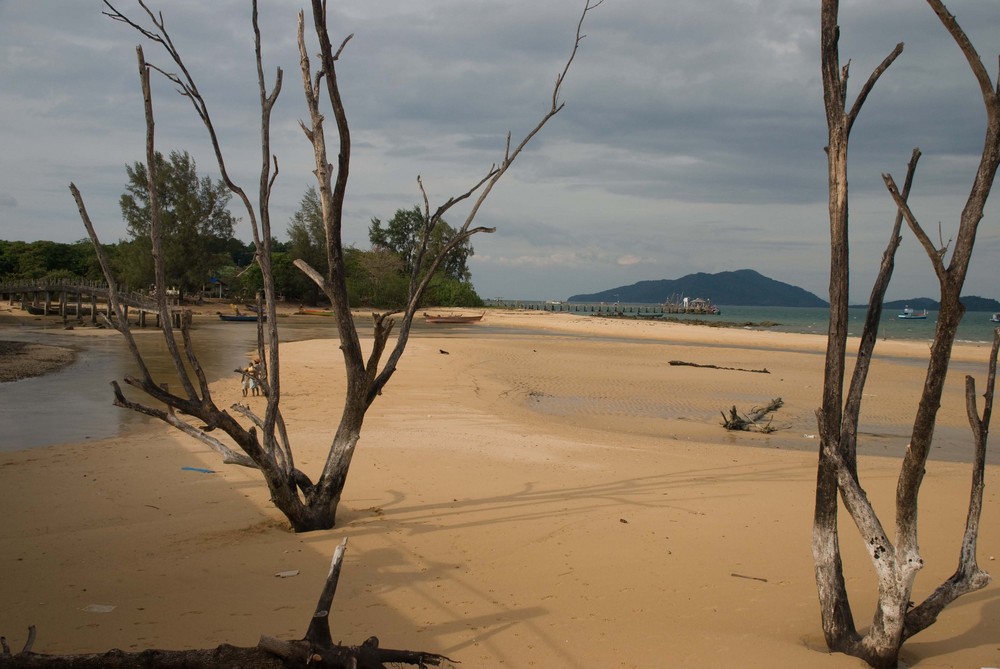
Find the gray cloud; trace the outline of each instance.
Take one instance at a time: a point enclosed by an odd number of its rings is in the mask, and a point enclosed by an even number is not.
[[[676,0],[607,0],[593,15],[560,99],[567,105],[518,160],[481,212],[478,224],[497,226],[497,233],[474,238],[473,276],[485,296],[554,298],[691,272],[749,268],[824,295],[827,261],[825,123],[819,74],[818,5],[806,0]],[[354,35],[337,67],[355,143],[348,196],[346,242],[364,246],[368,221],[421,201],[415,178],[420,174],[435,205],[468,188],[502,154],[508,130],[518,140],[550,105],[551,86],[570,49],[581,2],[426,0],[332,1],[330,23],[334,36]],[[0,137],[7,159],[0,163],[0,236],[8,239],[74,241],[85,235],[66,185],[76,182],[105,241],[125,235],[117,203],[126,181],[124,166],[143,157],[144,131],[135,62],[136,33],[100,15],[101,3],[65,3],[55,14],[41,3],[0,0]],[[918,217],[931,228],[953,229],[981,151],[983,111],[977,87],[960,53],[928,7],[899,0],[841,6],[841,57],[850,61],[852,95],[897,42],[906,42],[905,52],[875,88],[853,130],[851,168],[856,299],[864,298],[894,212],[879,175],[889,171],[901,180],[912,148],[924,151],[913,200]],[[232,173],[252,191],[259,168],[257,93],[247,2],[176,0],[159,6],[213,113]],[[299,3],[283,0],[260,7],[265,70],[269,83],[280,65],[285,79],[271,130],[281,169],[272,214],[279,235],[311,180],[311,153],[296,122],[305,115],[294,35]],[[159,148],[190,150],[203,174],[218,172],[190,105],[161,79],[153,85]],[[991,68],[1000,17],[992,3],[954,0],[949,4]],[[992,206],[982,228],[967,291],[993,295],[1000,239]],[[891,296],[934,294],[934,280],[914,241],[905,239]],[[167,66],[161,51],[144,43],[147,60]],[[459,223],[468,208],[448,216]],[[139,17],[131,1],[120,6]]]

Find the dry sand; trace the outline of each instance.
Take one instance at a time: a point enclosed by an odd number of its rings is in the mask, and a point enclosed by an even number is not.
[[[348,536],[348,553],[331,619],[335,639],[355,644],[374,633],[385,646],[442,652],[469,667],[860,667],[859,661],[823,650],[809,546],[823,338],[557,315],[488,313],[488,323],[548,329],[546,334],[499,336],[425,337],[412,340],[397,375],[369,414],[341,506],[337,530],[301,535],[290,534],[253,471],[221,465],[209,449],[158,424],[129,437],[1,454],[0,631],[18,647],[29,623],[39,626],[39,652],[253,645],[261,633],[299,639],[305,630],[336,543]],[[866,397],[862,477],[889,524],[897,461],[921,382],[925,343],[884,343]],[[318,472],[340,406],[339,351],[328,341],[283,344],[283,406],[303,470]],[[905,662],[919,668],[1000,666],[1000,593],[994,585],[958,601],[929,629],[906,644]],[[970,469],[961,463],[932,462],[924,485],[921,536],[926,568],[917,581],[920,599],[955,570]],[[844,526],[845,560],[859,626],[870,614],[874,597],[870,566],[852,527]],[[785,399],[771,435],[724,432],[719,412],[735,404],[742,412],[775,396]],[[969,449],[960,373],[951,373],[937,440],[949,453]],[[1000,548],[1000,471],[989,466],[979,562],[993,571]],[[244,400],[262,408],[264,398],[242,398],[237,381],[215,384],[220,405]],[[969,345],[955,352],[959,364],[984,366],[988,349]],[[668,365],[673,360],[771,373]]]

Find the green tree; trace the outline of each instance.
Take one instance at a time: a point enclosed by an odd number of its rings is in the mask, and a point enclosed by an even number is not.
[[[76,278],[94,280],[102,278],[94,248],[88,239],[71,244],[48,241],[23,242],[19,241],[0,241],[0,277],[5,278],[29,279]]]
[[[373,218],[369,230],[369,241],[375,249],[387,249],[397,254],[403,262],[404,270],[408,276],[420,261],[417,254],[423,234],[428,234],[427,257],[435,257],[440,250],[457,235],[457,231],[443,220],[439,220],[428,232],[424,216],[419,207],[415,206],[411,209],[399,209],[383,228],[380,218]],[[475,252],[469,240],[465,239],[446,256],[439,270],[443,275],[459,281],[469,282],[471,275],[466,262]]]
[[[299,210],[294,213],[287,229],[289,239],[288,250],[292,260],[300,259],[325,272],[328,267],[326,252],[326,240],[321,203],[315,186],[310,186],[302,197]],[[285,292],[286,296],[294,297],[310,304],[316,304],[322,296],[322,292],[317,285],[300,272],[296,272],[293,276],[288,277],[288,284]]]
[[[399,259],[399,276],[408,281],[414,274],[414,267],[421,268],[413,278],[420,280],[426,272],[424,258],[437,256],[459,233],[442,219],[430,225],[418,206],[411,209],[399,209],[384,227],[380,219],[374,217],[368,230],[373,252],[388,251]],[[467,237],[446,254],[431,280],[424,298],[425,303],[446,306],[480,306],[482,302],[472,286],[468,259],[475,253]],[[397,287],[384,275],[387,268],[384,261],[376,256],[367,259],[366,270],[369,280],[374,280],[377,274],[380,290],[374,292],[384,301],[382,306],[404,303],[408,294],[406,282]],[[427,241],[423,257],[419,255],[425,234]],[[386,291],[385,286],[393,286],[396,290]]]
[[[391,307],[405,303],[409,284],[404,272],[403,262],[397,254],[385,248],[374,248],[368,251],[350,249],[351,253],[346,255],[345,262],[351,263],[347,265],[349,295],[359,303],[377,307]]]
[[[167,284],[178,286],[184,294],[199,290],[218,268],[228,264],[228,248],[236,221],[227,208],[232,194],[221,180],[214,182],[208,177],[199,178],[193,158],[186,152],[172,151],[168,160],[159,152],[155,153],[157,181],[156,188],[160,204],[163,229],[162,244]],[[154,280],[150,233],[150,212],[147,169],[144,163],[138,162],[126,168],[129,180],[126,191],[120,199],[120,206],[130,239],[121,257],[123,278],[135,287],[150,285]]]

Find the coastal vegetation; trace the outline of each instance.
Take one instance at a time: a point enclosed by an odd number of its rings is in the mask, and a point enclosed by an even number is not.
[[[234,302],[251,302],[264,285],[260,270],[253,264],[254,244],[220,236],[206,242],[205,247],[220,249],[198,267],[175,261],[178,271],[169,273],[168,284],[179,288],[182,302],[197,301],[199,296],[228,298]],[[48,241],[0,241],[0,282],[49,282],[78,280],[87,283],[104,280],[93,244],[89,240],[67,243]],[[404,263],[394,250],[382,248],[360,249],[348,246],[344,250],[349,300],[352,307],[390,308],[404,303],[408,284]],[[321,242],[300,238],[298,211],[289,224],[289,241],[272,240],[273,273],[276,291],[286,302],[313,305],[324,302],[322,292],[293,265],[297,259],[313,262],[318,247],[320,262],[325,262]],[[101,244],[115,275],[125,286],[146,289],[154,283],[149,265],[151,257],[144,238]],[[475,291],[470,270],[465,265],[461,280],[440,269],[434,274],[424,300],[424,304],[449,307],[480,307],[483,302]],[[179,249],[190,242],[177,240]]]

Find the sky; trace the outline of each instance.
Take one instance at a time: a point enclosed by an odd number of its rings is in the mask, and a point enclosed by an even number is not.
[[[825,120],[819,67],[818,0],[606,0],[585,18],[584,38],[559,97],[564,106],[512,165],[474,221],[497,232],[474,236],[470,267],[476,290],[485,298],[558,300],[649,280],[748,268],[827,298],[829,258]],[[502,155],[508,131],[516,144],[551,105],[553,84],[572,48],[583,0],[329,0],[332,41],[352,35],[338,63],[338,75],[354,142],[345,213],[344,242],[367,249],[369,222],[423,202],[416,177],[421,177],[433,208],[473,186]],[[145,130],[134,48],[142,43],[147,61],[174,72],[164,53],[133,30],[102,15],[103,4],[95,0],[0,0],[0,240],[76,242],[87,235],[67,186],[77,184],[103,243],[127,237],[118,202],[127,182],[125,166],[144,159]],[[841,63],[850,62],[849,99],[899,41],[906,48],[869,97],[852,131],[850,158],[852,302],[865,302],[896,213],[880,174],[902,181],[914,147],[923,153],[910,201],[916,216],[932,236],[952,239],[981,154],[985,114],[979,89],[963,56],[927,4],[917,0],[841,1]],[[208,104],[233,178],[255,198],[260,165],[259,116],[249,0],[153,0]],[[281,166],[270,207],[274,233],[280,240],[312,179],[313,153],[298,124],[306,115],[295,35],[300,0],[260,0],[264,69],[270,86],[280,66],[285,76],[272,123],[272,151]],[[191,152],[201,175],[219,178],[205,130],[188,102],[161,76],[152,83],[157,149]],[[964,294],[999,298],[1000,232],[996,195],[981,225]],[[938,283],[914,235],[905,232],[888,298],[936,297]],[[948,2],[996,79],[1000,4],[979,0]],[[233,200],[238,239],[252,240],[247,216]],[[117,8],[138,19],[145,18],[134,0],[120,0]],[[457,226],[467,209],[455,208],[446,220]]]

